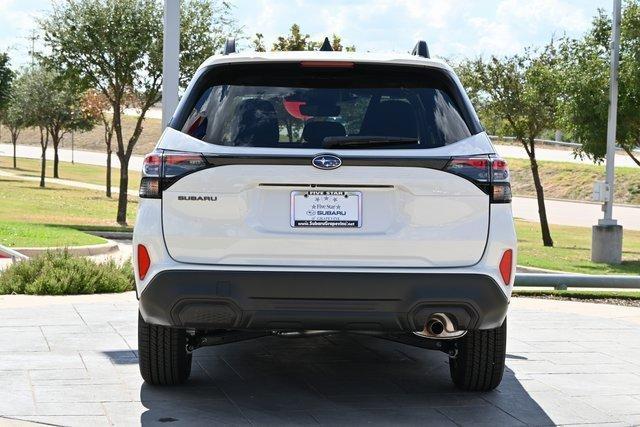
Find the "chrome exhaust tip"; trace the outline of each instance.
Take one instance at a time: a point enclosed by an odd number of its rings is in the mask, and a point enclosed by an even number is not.
[[[424,338],[439,339],[453,339],[461,337],[466,334],[466,330],[457,330],[448,315],[441,313],[436,313],[431,316],[427,320],[422,331],[413,332],[416,335]]]
[[[431,319],[427,322],[426,326],[426,330],[431,334],[437,336],[441,334],[445,331],[445,325],[438,319]]]

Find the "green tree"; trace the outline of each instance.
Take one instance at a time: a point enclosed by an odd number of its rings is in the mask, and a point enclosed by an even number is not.
[[[11,85],[15,75],[13,71],[11,70],[10,65],[9,57],[7,53],[0,53],[0,127],[4,124],[8,126],[7,120],[8,108],[11,97]],[[15,142],[14,145],[14,160],[13,158],[14,168],[16,167]],[[11,133],[13,143],[13,133]]]
[[[527,50],[524,54],[501,58],[493,57],[487,61],[480,58],[463,62],[459,68],[459,74],[471,97],[483,116],[491,118],[493,125],[504,126],[504,132],[515,136],[525,149],[530,161],[530,166],[536,191],[543,243],[546,246],[554,246],[547,219],[543,185],[540,178],[539,167],[536,157],[536,139],[546,130],[555,128],[557,121],[560,100],[558,95],[559,91],[559,82],[557,70],[557,53],[555,47],[551,44],[539,52]]]
[[[273,43],[272,51],[298,51],[313,50],[309,44],[310,34],[302,34],[299,24],[293,24],[290,30],[290,34],[286,36],[279,36],[274,44]]]
[[[322,45],[323,41],[314,41],[310,40],[311,36],[308,34],[302,34],[299,24],[293,24],[290,29],[290,33],[285,36],[279,36],[272,47],[272,51],[309,51],[318,50]],[[330,40],[334,51],[340,51],[344,50],[352,52],[356,50],[355,46],[351,46],[343,47],[341,37],[335,34],[333,34]],[[265,51],[256,49],[258,48],[264,49],[263,36],[261,33],[257,33],[255,38],[253,44],[257,51]]]
[[[266,52],[266,49],[264,43],[264,37],[262,33],[256,33],[254,38],[252,42],[252,45],[254,49],[254,51],[259,52]]]
[[[106,160],[106,173],[105,177],[106,197],[112,197],[111,187],[112,179],[112,152],[113,130],[113,123],[112,116],[108,111],[110,107],[109,99],[103,95],[103,93],[94,89],[90,89],[85,92],[83,104],[87,114],[95,120],[103,123],[103,140],[105,144],[107,157]]]
[[[347,46],[346,47],[342,45],[342,38],[336,34],[334,33],[331,38],[331,45],[333,50],[336,51],[342,51],[344,50],[348,52],[355,52],[356,50],[355,45]]]
[[[0,125],[2,122],[4,113],[8,104],[9,100],[11,84],[14,77],[14,74],[9,65],[9,58],[8,54],[4,53],[0,53]]]
[[[98,89],[108,100],[112,111],[112,124],[116,145],[116,154],[120,162],[120,174],[117,223],[126,224],[128,173],[129,160],[142,131],[147,111],[161,99],[163,15],[162,3],[155,0],[68,0],[62,3],[54,3],[53,10],[41,23],[44,34],[44,40],[50,52],[46,63],[58,65],[69,75],[81,82],[85,87]],[[221,48],[225,35],[239,33],[230,16],[229,3],[206,0],[186,0],[181,3],[181,36],[180,41],[181,81],[184,85],[204,59]],[[135,95],[138,116],[133,131],[125,136],[122,123],[123,110],[129,93]]]
[[[50,136],[54,151],[54,157],[53,174],[54,178],[59,178],[59,145],[65,135],[71,132],[83,130],[87,131],[92,129],[97,121],[86,111],[83,101],[83,90],[72,82],[53,71],[48,71],[49,78],[53,80],[46,102],[44,106],[48,120],[46,124],[46,128]]]
[[[601,9],[593,20],[591,29],[580,39],[564,39],[561,46],[563,93],[563,125],[581,145],[578,154],[584,154],[596,161],[600,161],[606,156],[606,140],[609,105],[611,18]],[[632,150],[640,147],[640,2],[636,0],[629,0],[624,3],[621,37],[618,113],[617,143],[640,167],[640,155]]]
[[[48,147],[49,139],[48,127],[52,117],[51,100],[50,96],[56,89],[56,77],[53,73],[42,67],[35,67],[29,69],[23,73],[16,79],[12,93],[11,114],[21,114],[23,117],[22,127],[35,127],[39,128],[41,152],[41,164],[40,187],[45,187],[46,158],[46,151]]]
[[[10,135],[11,143],[13,147],[13,168],[17,169],[17,155],[16,157],[17,142],[21,131],[27,126],[26,119],[24,112],[27,107],[25,99],[19,94],[19,85],[14,84],[9,91],[8,102],[4,113],[3,120],[4,125],[8,128]],[[20,81],[20,77],[17,78],[16,83]]]

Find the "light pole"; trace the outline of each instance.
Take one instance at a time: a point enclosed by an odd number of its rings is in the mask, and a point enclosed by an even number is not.
[[[162,96],[162,122],[163,128],[167,126],[178,104],[179,70],[179,48],[180,26],[180,0],[164,0],[164,24],[163,47],[163,73]]]
[[[615,170],[615,154],[617,118],[619,64],[621,29],[621,0],[613,0],[613,18],[611,52],[610,88],[607,139],[606,168],[606,181],[604,189],[604,203],[603,207],[604,217],[592,229],[592,262],[604,262],[612,264],[620,264],[622,256],[622,245],[623,229],[613,217],[613,209]]]

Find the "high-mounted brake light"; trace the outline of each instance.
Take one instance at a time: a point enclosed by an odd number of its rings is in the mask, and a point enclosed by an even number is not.
[[[137,247],[137,253],[138,275],[140,280],[144,280],[149,269],[151,264],[150,256],[145,246],[140,243]]]
[[[508,286],[510,285],[511,281],[513,266],[513,250],[509,249],[504,252],[502,257],[500,261],[499,268],[501,276],[505,285]]]
[[[162,191],[167,188],[181,177],[187,174],[207,167],[208,164],[206,160],[201,154],[191,153],[172,152],[170,153],[152,153],[146,156],[143,162],[142,176],[139,194],[141,198],[161,198]]]
[[[447,171],[464,177],[470,180],[490,196],[491,203],[510,203],[512,197],[510,183],[508,166],[506,161],[500,158],[485,156],[476,156],[472,157],[456,157],[451,159],[446,167]]]
[[[337,61],[302,61],[300,64],[301,67],[306,68],[354,68],[355,64],[353,62]]]

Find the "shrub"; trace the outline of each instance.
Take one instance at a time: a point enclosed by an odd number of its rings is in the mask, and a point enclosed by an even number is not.
[[[19,262],[0,272],[0,294],[62,295],[123,292],[134,289],[134,278],[131,263],[125,263],[122,267],[111,261],[104,263],[97,263],[86,258],[72,256],[67,251],[46,252],[48,253],[23,261]]]

